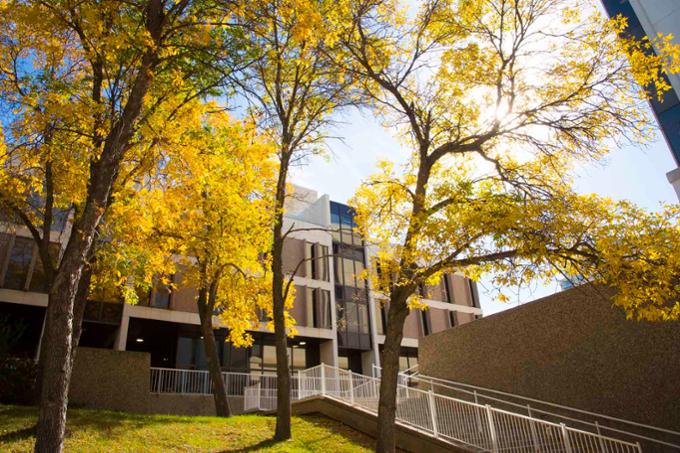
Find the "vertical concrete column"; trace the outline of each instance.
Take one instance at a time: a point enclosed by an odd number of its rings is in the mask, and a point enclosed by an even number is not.
[[[320,356],[320,362],[337,368],[337,339],[332,340],[326,340],[321,342],[319,346]]]
[[[124,351],[126,348],[130,315],[129,304],[124,303],[123,306],[121,321],[116,338],[114,344],[114,350],[120,351]]]

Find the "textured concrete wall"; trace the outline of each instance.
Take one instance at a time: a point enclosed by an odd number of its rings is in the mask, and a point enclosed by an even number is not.
[[[680,430],[680,388],[677,383],[680,372],[680,322],[652,323],[627,320],[620,309],[612,307],[609,299],[593,288],[578,287],[421,339],[419,351],[419,363],[421,373],[540,399],[662,427]]]
[[[74,406],[107,409],[138,413],[149,413],[191,415],[215,415],[213,395],[150,394],[150,355],[145,352],[120,351],[92,348],[78,348],[70,387],[69,402]],[[229,400],[233,413],[238,414],[243,412],[243,397],[230,397]]]
[[[193,415],[205,415],[214,416],[215,412],[214,399],[212,395],[190,395],[168,394],[151,394],[150,399],[149,413],[158,414]],[[232,413],[237,414],[243,413],[243,397],[229,397],[228,399]]]
[[[141,352],[121,351],[80,347],[77,352],[70,387],[69,400],[71,404],[78,406],[109,409],[140,413],[148,413],[150,390],[150,354]]]

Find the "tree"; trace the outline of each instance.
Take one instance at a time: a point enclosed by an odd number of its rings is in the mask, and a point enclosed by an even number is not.
[[[404,321],[411,308],[418,308],[418,286],[437,281],[443,272],[461,272],[474,279],[484,272],[494,272],[499,285],[517,284],[562,273],[617,287],[615,302],[639,318],[678,318],[679,306],[673,300],[678,290],[678,236],[677,209],[668,207],[660,214],[648,214],[630,205],[574,193],[570,180],[577,164],[598,159],[623,140],[638,142],[650,136],[652,123],[645,110],[648,88],[669,89],[662,72],[678,70],[678,49],[662,36],[652,43],[622,36],[626,23],[621,17],[607,22],[581,1],[537,0],[423,1],[418,10],[400,9],[398,3],[368,0],[354,3],[334,61],[342,68],[360,78],[376,109],[401,130],[412,154],[399,168],[389,161],[359,189],[354,201],[361,232],[378,246],[379,276],[374,269],[373,284],[388,295],[389,305],[380,391],[377,452],[395,451],[394,427],[398,363]],[[649,51],[654,43],[658,54]]]
[[[72,334],[80,328],[74,325],[74,303],[96,232],[118,183],[129,179],[139,168],[158,158],[159,144],[181,129],[181,122],[175,123],[185,103],[193,99],[217,93],[211,88],[223,82],[225,68],[233,68],[241,55],[240,44],[229,26],[224,27],[226,11],[211,9],[209,2],[152,0],[144,1],[29,1],[13,0],[0,3],[0,91],[5,118],[3,122],[5,147],[0,175],[2,204],[26,225],[36,241],[49,286],[47,317],[41,359],[41,400],[35,451],[62,451],[68,389],[74,351]],[[57,257],[48,246],[55,208],[72,209],[71,228],[64,250]]]
[[[277,178],[272,209],[274,213],[269,254],[271,259],[273,316],[276,351],[277,375],[277,418],[275,439],[283,440],[291,438],[290,375],[285,314],[286,301],[291,299],[292,276],[284,276],[282,257],[284,239],[293,229],[283,232],[284,203],[288,194],[287,179],[290,167],[319,152],[327,134],[327,127],[332,123],[332,113],[352,102],[350,91],[353,81],[331,65],[325,51],[327,44],[334,39],[332,31],[325,27],[323,19],[332,24],[338,15],[335,2],[304,0],[260,0],[249,2],[241,11],[241,20],[248,25],[248,37],[254,48],[260,50],[253,64],[232,80],[249,102],[250,112],[275,143],[278,160]]]
[[[197,304],[204,347],[218,416],[231,416],[226,389],[221,373],[220,360],[213,332],[213,314],[217,313],[218,319],[228,329],[229,341],[237,347],[252,345],[252,338],[247,330],[260,323],[259,310],[271,313],[271,300],[267,292],[271,282],[262,257],[269,247],[269,231],[272,223],[271,204],[274,171],[272,146],[258,135],[253,124],[236,122],[213,106],[213,113],[202,113],[190,126],[186,125],[185,139],[169,152],[158,178],[150,178],[147,185],[136,198],[139,202],[133,210],[148,220],[142,243],[136,245],[148,251],[150,243],[158,257],[174,256],[175,269],[183,269],[182,285],[198,288]],[[135,233],[123,233],[122,242]],[[163,272],[168,275],[174,271],[167,269]],[[133,222],[137,229],[140,222]]]

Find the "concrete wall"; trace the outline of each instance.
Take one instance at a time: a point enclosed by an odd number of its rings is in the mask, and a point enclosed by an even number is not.
[[[72,405],[79,406],[117,410],[140,413],[148,413],[150,392],[150,357],[148,353],[89,348],[81,348],[77,351],[70,388],[69,400]]]
[[[170,394],[150,394],[148,413],[161,414],[188,415],[194,416],[199,415],[215,416],[215,410],[214,399],[212,395],[192,395]],[[243,397],[229,397],[228,399],[232,413],[237,414],[243,413]]]
[[[623,311],[613,307],[602,291],[583,286],[558,293],[552,296],[420,339],[419,359],[420,371],[424,374],[518,394],[661,427],[680,430],[680,388],[677,383],[680,372],[680,322],[652,323],[626,320]]]
[[[215,415],[214,399],[211,395],[150,394],[150,355],[144,352],[122,351],[80,347],[77,352],[70,388],[69,401],[72,406],[117,410],[136,413],[149,413],[191,415]],[[230,397],[229,401],[233,412],[237,414],[243,412],[243,397]]]

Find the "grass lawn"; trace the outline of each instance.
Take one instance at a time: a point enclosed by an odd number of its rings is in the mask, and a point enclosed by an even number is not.
[[[279,452],[368,452],[372,450],[374,440],[342,424],[321,416],[293,417],[293,441],[275,443],[270,440],[274,433],[275,418],[269,416],[243,415],[229,418],[158,415],[142,415],[100,410],[80,409],[69,409],[65,446],[66,452],[165,452],[172,451],[195,452],[199,451],[222,452],[252,452],[256,451]],[[0,405],[0,452],[25,452],[32,451],[34,440],[34,428],[37,417],[37,408],[29,407]]]

